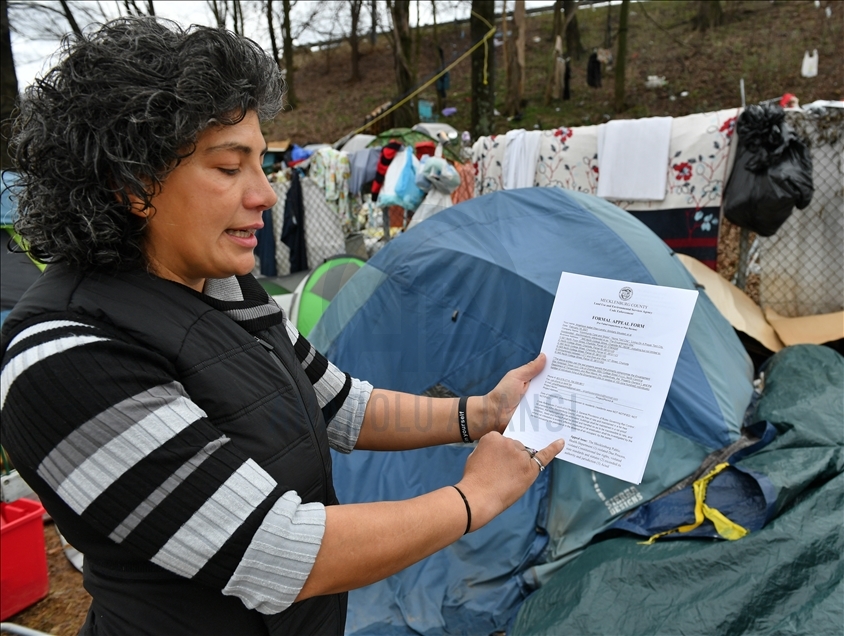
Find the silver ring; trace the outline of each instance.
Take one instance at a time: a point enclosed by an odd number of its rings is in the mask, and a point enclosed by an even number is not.
[[[529,455],[532,459],[536,454],[537,452],[538,451],[534,449],[529,447],[525,447],[524,449]]]
[[[540,472],[544,471],[545,467],[536,456],[532,454],[531,459],[535,461],[539,467]]]

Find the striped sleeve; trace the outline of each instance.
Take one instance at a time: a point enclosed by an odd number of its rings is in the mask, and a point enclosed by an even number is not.
[[[353,378],[341,371],[316,350],[296,329],[288,319],[286,323],[288,336],[293,344],[297,358],[313,386],[327,426],[330,446],[339,452],[348,453],[353,450],[360,432],[366,407],[373,389],[370,383]]]
[[[101,536],[122,547],[132,559],[143,558],[177,574],[240,598],[246,606],[269,615],[288,608],[299,594],[313,566],[325,529],[325,507],[318,503],[303,504],[295,491],[284,492],[274,479],[217,429],[174,378],[167,362],[159,356],[119,338],[94,322],[67,319],[46,321],[24,328],[7,346],[0,375],[0,411],[4,446],[23,475],[37,475],[31,485],[56,493],[77,516],[76,536]],[[75,530],[62,528],[71,541]]]

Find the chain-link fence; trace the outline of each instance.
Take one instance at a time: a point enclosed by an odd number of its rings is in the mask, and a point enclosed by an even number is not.
[[[810,205],[803,210],[796,209],[775,235],[767,238],[759,237],[745,248],[748,252],[742,261],[747,263],[747,273],[759,277],[759,301],[762,307],[790,317],[830,313],[844,309],[844,177],[841,170],[844,159],[844,110],[830,107],[798,111],[787,111],[787,120],[811,148],[814,194]]]

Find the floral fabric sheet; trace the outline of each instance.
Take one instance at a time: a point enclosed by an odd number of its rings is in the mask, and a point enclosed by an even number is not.
[[[717,257],[717,245],[721,202],[733,159],[733,139],[739,108],[673,118],[669,155],[666,197],[660,201],[616,201],[612,202],[638,218],[676,251],[691,255],[714,269]],[[597,126],[584,126],[543,131],[534,185],[541,187],[558,187],[596,195],[600,172],[597,150]],[[473,147],[473,161],[475,168],[475,196],[503,189],[503,167],[504,135],[480,138]]]

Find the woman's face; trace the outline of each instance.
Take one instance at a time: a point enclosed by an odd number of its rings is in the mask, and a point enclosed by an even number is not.
[[[144,249],[153,271],[160,277],[177,281],[201,292],[206,278],[221,278],[249,273],[255,266],[253,251],[257,243],[255,232],[262,227],[262,211],[273,206],[278,199],[261,168],[266,147],[255,112],[250,112],[236,125],[212,127],[200,134],[193,154],[172,171],[163,184],[161,191],[153,198],[144,240]]]

